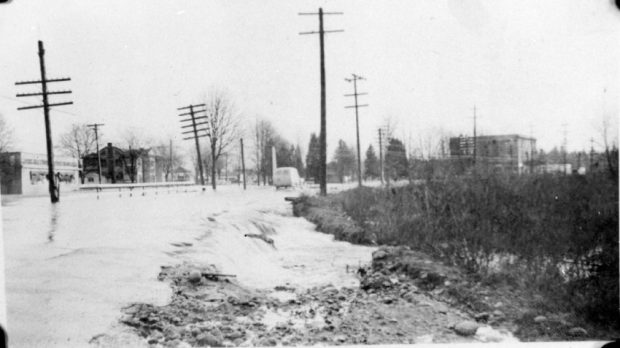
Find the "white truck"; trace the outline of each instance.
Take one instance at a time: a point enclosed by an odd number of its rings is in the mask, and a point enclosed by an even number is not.
[[[301,185],[301,180],[298,173],[297,169],[293,167],[281,167],[276,169],[273,180],[274,186],[278,189],[281,187],[297,187]]]

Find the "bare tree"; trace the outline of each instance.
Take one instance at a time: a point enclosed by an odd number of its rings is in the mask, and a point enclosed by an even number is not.
[[[236,143],[240,134],[237,111],[232,101],[228,95],[220,90],[213,90],[205,99],[205,108],[207,116],[207,123],[209,143],[211,154],[211,163],[215,164],[221,156],[231,144]],[[212,188],[216,190],[216,166],[212,164],[211,168]]]
[[[95,150],[95,133],[85,124],[72,124],[70,129],[60,135],[60,139],[59,146],[66,155],[71,156],[79,161],[84,156]]]
[[[83,168],[83,157],[94,151],[96,138],[94,132],[85,124],[72,124],[70,129],[60,135],[59,147],[60,147],[63,153],[76,159],[77,159],[79,168]],[[80,171],[80,179],[83,184],[84,182],[84,175],[82,171]]]
[[[13,130],[9,127],[4,118],[0,113],[0,152],[5,152],[9,150],[12,144],[13,140]]]
[[[158,145],[151,147],[151,152],[156,158],[160,160],[161,165],[164,176],[165,181],[171,181],[175,169],[182,165],[183,161],[183,157],[179,148],[175,146],[170,142],[166,144],[166,142],[159,142]]]
[[[135,183],[137,178],[137,159],[146,154],[150,151],[151,139],[140,130],[135,128],[129,128],[122,134],[123,142],[128,146],[127,155],[122,159],[127,170],[132,183]]]

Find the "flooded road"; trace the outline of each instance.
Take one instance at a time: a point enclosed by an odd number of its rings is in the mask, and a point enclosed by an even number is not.
[[[277,285],[291,285],[302,288],[331,283],[337,286],[353,285],[358,281],[345,267],[370,261],[372,248],[333,241],[333,237],[313,231],[314,226],[302,219],[292,217],[290,205],[283,197],[298,194],[290,191],[275,192],[272,188],[250,188],[246,192],[237,187],[224,187],[215,192],[210,190],[189,192],[149,191],[129,197],[127,193],[104,193],[98,200],[93,192],[65,195],[59,204],[51,205],[47,197],[27,198],[3,197],[2,211],[6,265],[7,314],[9,337],[12,346],[84,346],[92,337],[109,329],[119,319],[121,307],[133,302],[164,304],[171,298],[168,284],[156,280],[161,265],[173,265],[185,261],[213,264],[222,272],[235,274],[242,284],[256,288],[272,288]],[[274,240],[273,246],[258,238],[248,238],[243,235],[264,233]]]

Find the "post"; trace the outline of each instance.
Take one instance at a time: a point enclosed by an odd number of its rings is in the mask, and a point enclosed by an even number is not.
[[[51,133],[51,126],[49,114],[49,107],[45,66],[44,59],[45,50],[42,41],[38,41],[38,53],[40,60],[40,66],[43,102],[46,136],[47,157],[48,167],[48,185],[51,201],[53,203],[57,203],[59,200],[59,194],[54,175],[53,148]]]
[[[240,139],[241,155],[242,170],[243,180],[243,187],[245,191],[246,189],[246,181],[245,168],[244,155],[244,151],[243,140],[242,138]]]

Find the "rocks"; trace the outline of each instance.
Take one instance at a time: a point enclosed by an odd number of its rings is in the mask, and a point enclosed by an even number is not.
[[[264,346],[266,347],[271,346],[275,346],[277,345],[277,341],[274,338],[270,337],[265,337],[259,341],[258,346]]]
[[[545,316],[539,315],[540,316],[536,316],[533,320],[535,321],[534,322],[538,323],[542,323],[547,321],[547,318]]]
[[[416,344],[429,344],[433,343],[434,337],[432,334],[426,334],[428,335],[424,335],[416,337],[415,340],[414,340]]]
[[[196,337],[196,341],[199,345],[204,346],[214,347],[218,347],[222,346],[222,340],[209,333],[202,333]]]
[[[475,315],[474,318],[476,321],[477,322],[487,322],[490,316],[488,312],[482,312]]]
[[[385,259],[388,255],[387,251],[383,249],[378,249],[372,253],[372,256],[373,260],[380,260]]]
[[[347,340],[347,336],[340,334],[338,335],[337,335],[333,338],[333,342],[338,343],[343,343]]]
[[[473,321],[464,321],[455,325],[453,329],[458,334],[464,336],[471,336],[475,335],[478,328],[479,328],[479,324]]]
[[[192,270],[189,274],[187,280],[192,283],[197,283],[201,281],[202,277],[202,273],[196,270]]]
[[[568,331],[568,335],[572,336],[573,337],[583,337],[588,335],[588,333],[584,328],[580,327],[573,327]]]

